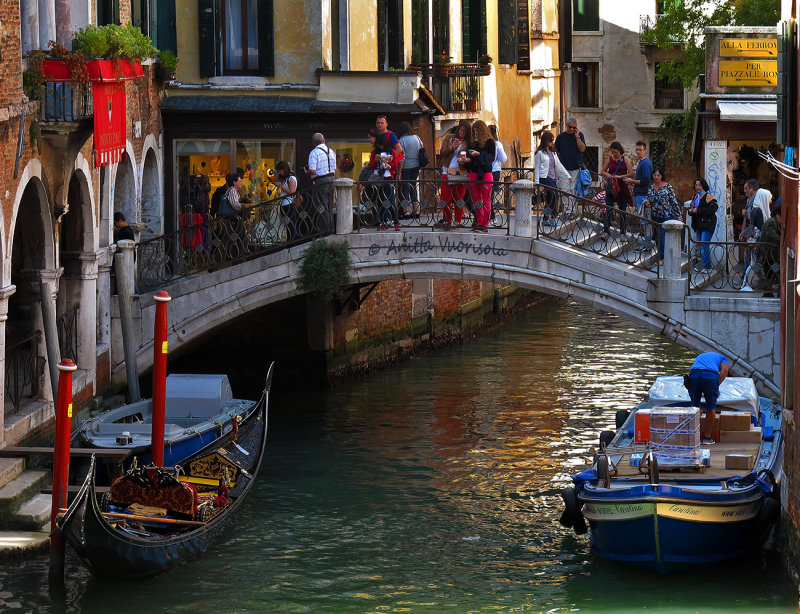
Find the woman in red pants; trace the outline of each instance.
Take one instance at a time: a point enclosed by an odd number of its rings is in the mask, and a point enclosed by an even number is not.
[[[455,131],[444,138],[442,144],[440,152],[442,171],[440,191],[443,211],[442,221],[437,222],[436,226],[449,228],[452,223],[460,224],[463,218],[464,197],[466,193],[466,173],[462,168],[466,161],[462,153],[466,153],[467,146],[471,136],[471,122],[461,119]]]
[[[487,233],[491,208],[491,196],[493,181],[492,166],[496,153],[495,141],[491,138],[491,134],[485,122],[478,120],[472,125],[473,141],[471,148],[466,152],[469,160],[469,184],[473,202],[475,208],[476,224],[475,231]]]

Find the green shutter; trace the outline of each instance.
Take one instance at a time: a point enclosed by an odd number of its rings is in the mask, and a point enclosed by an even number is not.
[[[779,24],[778,49],[777,115],[777,143],[789,146],[795,146],[797,138],[797,121],[795,112],[797,104],[797,88],[796,67],[794,58],[795,50],[795,34],[792,22],[783,21]]]
[[[175,0],[150,0],[150,35],[153,40],[156,47],[161,50],[171,50],[177,54],[176,31],[176,23]]]
[[[516,41],[517,37],[516,26],[516,0],[498,0],[498,63],[503,64],[516,64],[517,58],[517,48]]]
[[[480,20],[480,31],[479,56],[484,55],[488,53],[487,34],[486,0],[478,0],[479,4]]]
[[[258,43],[259,73],[266,76],[274,76],[274,12],[272,0],[258,0]]]
[[[470,63],[475,61],[472,51],[471,44],[471,4],[470,0],[462,0],[462,61],[466,63]]]
[[[377,27],[378,35],[377,39],[378,53],[378,70],[381,71],[385,69],[386,55],[386,38],[387,34],[386,13],[387,8],[386,4],[386,0],[377,0]]]
[[[199,49],[198,47],[200,75],[202,77],[211,77],[216,76],[217,72],[216,52],[217,46],[217,18],[215,4],[215,0],[198,0],[199,22]]]

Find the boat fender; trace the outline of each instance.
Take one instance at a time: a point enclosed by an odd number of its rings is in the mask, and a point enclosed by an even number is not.
[[[562,526],[573,528],[576,534],[581,535],[587,532],[586,522],[580,509],[580,505],[575,488],[571,486],[561,489],[561,495],[564,502],[564,510],[559,521]]]
[[[616,432],[608,430],[600,432],[599,441],[600,449],[602,450],[608,446],[614,438]]]
[[[600,454],[597,460],[596,467],[598,479],[598,488],[610,488],[610,482],[609,459],[606,454]]]
[[[763,535],[771,525],[775,523],[779,517],[780,505],[778,501],[770,497],[766,497],[761,508],[758,513],[755,520],[755,524],[758,535]]]
[[[615,425],[617,429],[621,428],[627,420],[630,413],[628,410],[617,410],[615,417]]]

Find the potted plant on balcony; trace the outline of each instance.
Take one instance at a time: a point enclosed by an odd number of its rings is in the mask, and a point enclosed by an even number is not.
[[[464,105],[464,90],[460,88],[453,88],[451,95],[451,111],[463,111]]]
[[[477,77],[473,77],[468,80],[465,87],[464,98],[464,102],[466,111],[477,111],[477,102],[480,92],[479,82]]]
[[[479,68],[479,74],[482,76],[488,76],[491,72],[491,64],[493,60],[491,56],[487,54],[483,54],[478,60]]]
[[[155,75],[156,79],[162,82],[172,81],[175,79],[176,69],[178,61],[176,54],[170,50],[163,50],[159,52],[159,61],[156,67]]]
[[[447,51],[443,51],[438,55],[436,57],[436,64],[438,65],[440,74],[443,76],[449,76],[454,73],[450,64],[452,58],[448,54],[447,56]]]
[[[414,43],[412,47],[411,59],[411,63],[408,67],[408,71],[413,72],[419,72],[421,69],[421,51],[418,43]]]

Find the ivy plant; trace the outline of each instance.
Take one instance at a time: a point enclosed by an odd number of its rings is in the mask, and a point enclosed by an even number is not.
[[[311,293],[319,300],[327,301],[341,297],[343,286],[349,282],[349,275],[346,269],[350,263],[349,246],[345,241],[337,241],[315,240],[305,251],[299,268],[298,287],[301,291]]]

